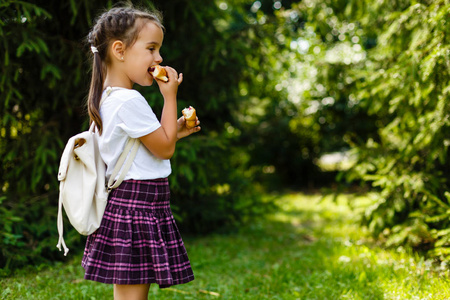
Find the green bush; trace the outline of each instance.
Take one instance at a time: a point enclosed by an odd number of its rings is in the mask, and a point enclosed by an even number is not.
[[[302,161],[301,154],[311,157],[314,163],[324,152],[349,151],[358,161],[348,172],[340,174],[340,178],[346,178],[348,184],[362,182],[378,192],[373,204],[363,215],[363,223],[378,237],[393,246],[408,244],[442,259],[448,259],[450,235],[449,224],[450,193],[448,192],[449,160],[448,146],[449,106],[447,99],[449,91],[449,28],[446,23],[450,7],[447,1],[306,1],[292,2],[290,7],[277,13],[278,20],[284,23],[273,30],[275,39],[286,47],[277,56],[269,50],[270,57],[276,57],[279,67],[269,72],[275,82],[280,82],[275,88],[284,93],[286,100],[275,105],[273,101],[253,102],[263,106],[259,125],[250,127],[255,147],[252,159],[255,165],[270,162],[280,173],[275,174],[285,182],[287,178],[301,178],[301,170],[307,170],[307,175],[313,177],[314,171],[308,160]],[[270,86],[262,91],[271,99]]]
[[[349,182],[361,181],[369,184],[377,193],[372,206],[363,214],[363,222],[377,237],[381,237],[389,245],[396,246],[406,244],[427,251],[429,255],[448,260],[450,235],[449,226],[450,195],[448,191],[449,164],[449,104],[447,100],[449,91],[449,29],[447,19],[450,7],[447,1],[384,1],[304,1],[293,8],[296,13],[307,17],[305,28],[310,28],[310,50],[316,49],[312,62],[318,69],[317,75],[313,77],[313,87],[306,95],[310,104],[315,100],[322,101],[313,115],[322,118],[322,137],[332,134],[342,137],[343,148],[351,149],[359,160],[345,176]],[[333,97],[333,105],[323,105],[324,97]],[[332,143],[332,148],[338,144]]]
[[[37,264],[45,260],[63,258],[55,246],[57,241],[56,220],[58,193],[57,170],[64,145],[69,137],[87,128],[87,115],[84,107],[89,81],[88,49],[83,42],[92,24],[93,18],[105,8],[112,5],[112,1],[23,1],[10,0],[2,2],[0,32],[4,38],[0,44],[1,67],[0,84],[0,135],[0,202],[0,266],[5,274],[10,270],[25,264]],[[179,89],[179,109],[191,105],[197,108],[203,129],[200,133],[180,142],[173,160],[173,174],[170,178],[173,195],[174,211],[183,231],[196,233],[229,229],[265,208],[253,188],[253,171],[250,167],[246,149],[236,135],[230,134],[228,128],[239,126],[232,115],[240,103],[248,100],[239,93],[239,83],[244,76],[246,55],[257,53],[247,44],[259,45],[258,37],[249,37],[248,32],[253,26],[242,21],[240,8],[242,3],[236,3],[232,14],[218,8],[214,1],[182,1],[175,5],[166,1],[142,1],[141,6],[157,6],[165,15],[166,36],[162,50],[164,63],[174,67],[185,75],[185,80]],[[157,87],[141,90],[156,112],[161,111],[163,101]],[[72,250],[82,249],[84,240],[66,223],[66,240]]]
[[[446,24],[450,5],[445,1],[423,1],[418,3],[410,1],[397,1],[367,7],[366,13],[371,15],[383,13],[384,17],[377,23],[378,45],[369,52],[372,65],[368,68],[362,81],[358,85],[358,97],[372,115],[377,116],[378,139],[370,139],[364,144],[359,146],[360,160],[355,172],[380,191],[379,196],[368,214],[367,223],[374,233],[386,235],[388,244],[395,245],[406,243],[421,249],[429,250],[430,255],[448,259],[449,249],[449,218],[450,198],[448,192],[449,164],[448,141],[449,118],[448,83],[450,78],[449,67],[449,28]],[[366,27],[375,28],[375,21],[367,17]]]

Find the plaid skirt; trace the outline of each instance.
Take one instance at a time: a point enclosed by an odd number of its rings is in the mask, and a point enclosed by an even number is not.
[[[99,229],[88,237],[82,261],[82,265],[85,270],[85,279],[112,284],[141,284],[156,283],[163,288],[192,281],[194,277],[183,241],[179,232],[170,208],[170,192],[167,178],[152,180],[124,180],[121,185],[110,193],[108,203]]]

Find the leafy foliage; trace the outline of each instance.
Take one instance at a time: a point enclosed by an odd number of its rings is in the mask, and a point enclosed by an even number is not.
[[[92,24],[92,19],[102,10],[113,5],[112,1],[23,1],[7,0],[0,5],[0,32],[4,38],[0,48],[2,74],[0,78],[0,115],[1,121],[0,158],[1,162],[0,183],[1,192],[0,227],[1,245],[0,265],[5,271],[26,263],[38,263],[44,259],[58,259],[62,255],[55,249],[58,188],[56,176],[60,155],[67,138],[87,127],[87,117],[83,103],[87,93],[89,78],[88,48],[83,42]],[[261,205],[252,188],[253,171],[248,167],[249,159],[244,148],[239,146],[240,141],[229,130],[235,124],[233,113],[240,102],[246,99],[239,94],[239,83],[243,77],[246,53],[250,55],[254,50],[248,46],[249,37],[247,33],[251,26],[241,19],[239,11],[229,14],[210,1],[180,1],[141,1],[143,7],[156,7],[164,12],[167,31],[163,51],[164,62],[185,74],[185,81],[179,88],[179,109],[191,105],[197,108],[203,129],[199,134],[179,143],[177,152],[173,159],[172,191],[175,214],[184,231],[201,232],[229,229],[248,217],[265,209],[269,205]],[[156,88],[140,89],[156,112],[162,109],[162,98]],[[83,247],[83,239],[66,223],[67,242],[75,249]],[[259,44],[257,38],[251,37],[254,46]],[[235,4],[239,8],[244,1]]]
[[[278,22],[282,22],[282,36],[275,29],[274,37],[287,49],[276,58],[282,67],[274,70],[277,75],[284,68],[286,77],[273,75],[273,82],[280,82],[275,88],[286,96],[284,102],[265,101],[268,109],[263,111],[260,126],[255,126],[255,139],[262,140],[255,149],[254,161],[259,158],[266,163],[271,160],[262,155],[266,153],[283,153],[297,169],[306,169],[309,176],[313,170],[293,162],[301,161],[300,154],[311,157],[314,162],[323,153],[349,149],[359,160],[345,175],[348,182],[363,181],[379,192],[373,200],[373,205],[365,212],[363,222],[375,235],[384,239],[387,245],[401,245],[406,243],[443,259],[448,259],[449,234],[448,147],[449,104],[447,100],[449,89],[449,48],[447,19],[450,7],[448,1],[349,1],[307,0],[291,3],[291,8],[277,12]],[[279,175],[292,169],[285,163]],[[273,127],[268,124],[272,115],[275,122]],[[277,151],[283,148],[284,142],[289,151]],[[288,137],[288,132],[301,142]],[[286,173],[294,177],[299,173]],[[282,134],[276,130],[285,128]],[[288,152],[296,148],[296,154]],[[264,90],[264,94],[271,95],[269,91]]]
[[[449,47],[447,19],[450,7],[447,1],[424,1],[420,3],[401,1],[380,23],[379,43],[370,54],[370,59],[374,64],[367,71],[365,80],[358,85],[358,97],[368,108],[370,113],[379,117],[378,125],[379,140],[368,140],[366,144],[360,146],[360,161],[357,170],[362,178],[380,189],[381,193],[367,221],[376,234],[383,232],[388,236],[388,244],[397,245],[406,242],[420,248],[433,249],[430,253],[448,259],[448,233],[450,200],[448,196],[449,160],[448,148],[449,110],[448,96],[449,90]],[[386,2],[379,6],[370,7],[374,13],[384,10],[391,5]],[[374,26],[369,21],[367,26]]]
[[[80,120],[76,115],[81,112],[81,104],[74,99],[83,99],[83,90],[78,88],[82,81],[83,56],[78,45],[57,23],[69,14],[63,5],[58,14],[52,14],[48,3],[29,3],[21,1],[3,1],[0,10],[1,19],[0,31],[3,38],[0,48],[0,56],[4,58],[1,63],[0,98],[1,129],[0,150],[1,169],[0,180],[2,207],[0,214],[1,245],[0,266],[14,266],[14,262],[25,263],[27,259],[38,260],[41,255],[49,257],[53,255],[54,242],[51,238],[56,232],[54,228],[54,214],[48,208],[55,207],[57,196],[57,181],[53,178],[57,171],[59,155],[62,149],[64,137],[78,129]],[[82,31],[84,27],[80,26],[76,28]],[[64,57],[56,53],[65,53]]]
[[[362,180],[379,192],[372,205],[365,213],[364,222],[376,236],[383,237],[388,245],[408,244],[423,250],[428,250],[430,255],[448,259],[449,223],[448,165],[449,161],[448,147],[449,105],[447,100],[449,89],[449,48],[447,19],[450,7],[448,1],[304,1],[293,9],[299,14],[308,14],[306,28],[310,27],[316,40],[310,39],[310,47],[318,55],[311,61],[322,69],[314,77],[316,89],[324,92],[317,95],[323,99],[316,106],[314,115],[323,126],[319,132],[340,135],[344,143],[358,156],[358,163],[345,175],[349,181]],[[311,108],[315,100],[311,90],[308,99]],[[331,105],[323,105],[328,96],[332,98]],[[340,143],[331,143],[332,148]]]

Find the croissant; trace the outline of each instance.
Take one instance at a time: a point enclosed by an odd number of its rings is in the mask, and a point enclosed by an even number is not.
[[[159,65],[155,65],[149,69],[149,73],[155,78],[165,82],[168,82],[169,78],[168,80],[167,74],[165,69]]]
[[[191,128],[195,127],[196,123],[196,109],[191,106],[187,107],[189,108],[184,108],[182,111],[182,113],[186,121],[186,126],[187,128]]]

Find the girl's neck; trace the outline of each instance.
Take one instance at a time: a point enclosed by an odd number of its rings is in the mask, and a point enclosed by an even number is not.
[[[133,85],[132,81],[127,78],[124,77],[124,73],[120,72],[115,72],[112,69],[108,68],[106,74],[107,74],[104,82],[103,87],[104,89],[109,86],[114,87],[120,87],[128,89],[132,89]]]

